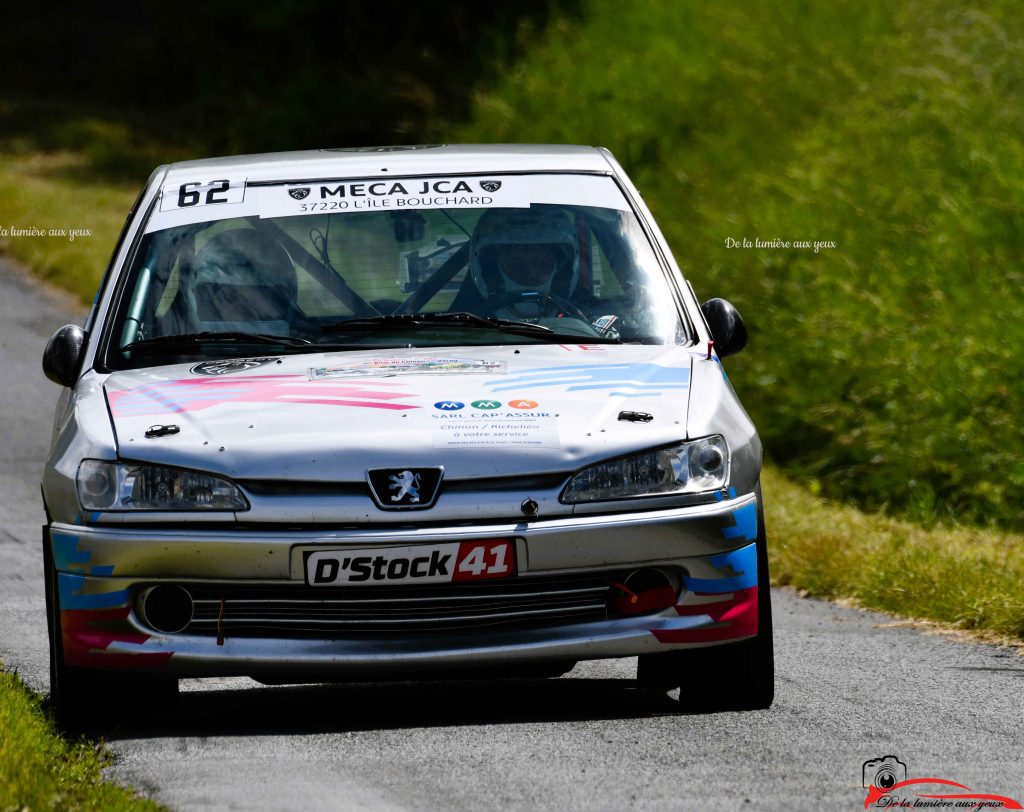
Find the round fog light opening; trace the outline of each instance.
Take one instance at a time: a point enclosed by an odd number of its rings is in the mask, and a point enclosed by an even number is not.
[[[140,601],[140,613],[145,623],[160,632],[171,634],[183,631],[191,622],[193,615],[193,602],[190,594],[182,587],[171,585],[159,585],[145,590]]]
[[[623,582],[610,584],[609,606],[616,614],[627,616],[656,613],[675,605],[677,598],[677,589],[665,573],[655,568],[648,568],[631,572]]]

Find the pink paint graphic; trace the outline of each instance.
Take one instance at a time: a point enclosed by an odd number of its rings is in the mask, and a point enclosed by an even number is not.
[[[110,668],[149,668],[163,666],[172,656],[174,652],[111,652],[107,649],[112,645],[128,644],[132,646],[142,646],[151,636],[137,631],[126,621],[132,607],[126,606],[109,609],[95,610],[67,610],[61,612],[61,623],[65,664],[72,666],[88,666]]]
[[[728,594],[705,594],[695,593],[688,596],[688,602],[676,606],[676,612],[681,616],[708,616],[711,625],[681,630],[652,630],[652,634],[662,643],[685,643],[716,642],[756,635],[758,630],[758,588],[755,586]]]
[[[143,385],[129,390],[109,392],[110,409],[115,417],[154,415],[197,411],[228,403],[296,403],[346,407],[403,410],[420,408],[414,404],[394,402],[416,396],[412,393],[392,389],[400,384],[384,382],[372,384],[316,380],[311,382],[305,375],[267,375],[230,378],[211,378],[176,380]]]

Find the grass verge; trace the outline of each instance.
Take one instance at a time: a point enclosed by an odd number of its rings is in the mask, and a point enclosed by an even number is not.
[[[109,751],[102,745],[87,741],[70,743],[59,735],[41,706],[42,699],[30,691],[13,672],[0,669],[0,810],[43,810],[48,809],[157,811],[163,808],[154,802],[136,797],[134,791],[102,780],[102,770],[110,761]]]
[[[85,303],[91,302],[109,260],[111,251],[137,193],[146,178],[140,178],[137,185],[112,183],[93,176],[82,157],[71,152],[48,153],[27,153],[0,153],[0,251],[8,253],[30,266],[38,275],[78,296]]]
[[[1019,587],[1024,581],[1024,539],[1020,535],[967,527],[936,526],[929,528],[825,501],[788,479],[771,466],[762,475],[773,583],[793,586],[812,595],[829,599],[850,598],[859,606],[894,613],[906,617],[935,621],[1017,645],[1024,641],[1024,594]]]

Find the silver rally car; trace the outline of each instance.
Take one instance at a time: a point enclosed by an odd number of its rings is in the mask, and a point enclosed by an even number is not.
[[[45,349],[43,371],[62,387],[42,489],[48,518],[43,535],[54,705],[64,717],[104,713],[175,694],[179,677],[247,675],[268,683],[435,678],[439,675],[558,675],[580,660],[639,656],[639,683],[659,690],[680,687],[683,706],[744,709],[770,706],[774,684],[770,595],[759,483],[761,444],[724,371],[720,358],[743,348],[747,333],[737,312],[721,298],[699,305],[642,199],[608,150],[568,146],[426,146],[301,152],[194,161],[157,168],[130,215],[86,324],[58,329]]]

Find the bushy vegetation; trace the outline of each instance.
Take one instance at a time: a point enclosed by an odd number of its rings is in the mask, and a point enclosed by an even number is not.
[[[759,427],[771,457],[816,492],[927,522],[951,518],[1024,528],[1022,424],[1013,405],[1024,393],[1024,296],[1021,263],[1024,240],[1024,18],[1009,0],[990,0],[967,7],[929,2],[812,3],[794,0],[770,4],[652,2],[629,10],[608,0],[591,0],[580,19],[558,20],[506,81],[479,97],[473,122],[445,135],[453,140],[593,143],[608,146],[631,173],[662,226],[684,271],[703,297],[724,296],[739,306],[751,329],[750,349],[728,363],[732,377]],[[834,241],[836,248],[728,248],[727,240]]]
[[[367,3],[324,0],[256,4],[243,0],[136,4],[128,15],[120,3],[98,0],[91,3],[15,4],[5,10],[0,33],[0,104],[0,141],[17,136],[45,149],[74,147],[80,138],[90,143],[90,164],[110,177],[144,176],[171,151],[190,157],[281,150],[416,142],[429,126],[464,118],[472,102],[472,88],[492,78],[533,42],[529,35],[543,30],[554,11],[573,15],[577,0],[522,0],[482,4],[473,0],[376,0]],[[112,134],[106,148],[90,137],[98,128]]]

